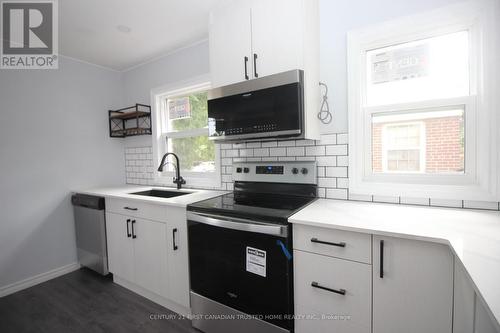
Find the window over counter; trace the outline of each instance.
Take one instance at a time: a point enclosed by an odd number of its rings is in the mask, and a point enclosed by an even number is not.
[[[429,12],[387,22],[366,29],[350,32],[348,38],[349,131],[350,193],[360,194],[497,201],[499,181],[497,166],[498,147],[497,136],[500,103],[492,80],[498,68],[494,56],[498,47],[495,37],[498,27],[495,16],[495,1],[480,0],[445,7]]]
[[[159,163],[164,153],[171,152],[177,154],[180,160],[181,174],[186,180],[188,186],[207,187],[220,187],[219,147],[208,138],[208,114],[207,95],[210,85],[205,78],[199,78],[193,81],[157,89],[152,92],[155,108],[153,112],[154,117],[153,152],[155,163]],[[157,173],[157,180],[163,183],[170,184],[175,171],[174,161],[169,158],[172,163],[167,164],[163,173]]]

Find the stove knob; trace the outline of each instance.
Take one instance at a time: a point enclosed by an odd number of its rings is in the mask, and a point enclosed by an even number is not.
[[[296,175],[296,173],[297,175],[299,171],[298,168],[294,168],[296,167],[292,168],[292,173]]]
[[[237,173],[241,173],[242,172],[242,168],[240,167],[239,166],[236,170]]]
[[[302,168],[301,171],[302,174],[305,175],[308,173],[308,169],[306,168]]]
[[[246,167],[243,169],[244,173],[249,173],[250,169],[249,171],[249,168]]]

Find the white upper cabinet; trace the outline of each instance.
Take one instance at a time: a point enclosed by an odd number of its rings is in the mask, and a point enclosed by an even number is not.
[[[319,59],[319,29],[317,0],[255,0],[251,1],[234,1],[217,8],[211,12],[209,33],[211,74],[213,88],[295,69],[304,69],[307,81],[309,75],[318,85],[316,72]],[[310,61],[311,67],[307,68]]]
[[[447,245],[389,237],[373,236],[373,333],[448,333],[452,333],[453,289],[453,257]]]
[[[303,69],[303,64],[301,60],[302,46],[302,28],[300,24],[301,18],[302,0],[254,0],[251,10],[252,26],[252,64],[253,70],[252,74],[254,78],[270,75],[294,69]]]
[[[251,49],[251,15],[250,6],[245,2],[235,2],[215,10],[210,15],[210,37],[209,41],[210,57],[210,66],[212,75],[211,82],[212,86],[216,87],[243,81],[250,78],[252,72]]]

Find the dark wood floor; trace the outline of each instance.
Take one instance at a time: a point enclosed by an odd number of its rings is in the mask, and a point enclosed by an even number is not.
[[[54,333],[133,332],[192,333],[200,331],[191,328],[191,322],[182,318],[152,320],[150,315],[175,315],[169,310],[125,289],[113,283],[110,277],[103,277],[87,269],[81,269],[76,271],[33,287],[5,297],[0,299],[0,333],[46,332]]]

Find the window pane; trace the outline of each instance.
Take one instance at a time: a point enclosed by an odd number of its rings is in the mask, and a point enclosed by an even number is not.
[[[367,52],[367,106],[411,102],[424,100],[448,98],[469,95],[469,61],[468,30],[455,33],[391,46],[372,50]]]
[[[176,138],[169,139],[169,151],[176,153],[180,158],[181,171],[200,172],[215,172],[215,147],[213,141],[209,140],[207,136],[196,136],[198,137]],[[173,167],[169,165],[169,170],[173,172]]]
[[[396,113],[373,114],[372,119],[372,172],[377,173],[389,173],[393,172],[408,173],[418,172],[430,174],[447,173],[463,173],[465,168],[464,127],[464,108],[454,108]]]
[[[185,96],[180,96],[173,98],[169,98],[167,101],[166,117],[169,122],[169,127],[168,131],[180,131],[188,129],[204,128],[207,127],[208,121],[207,92],[199,92]]]

